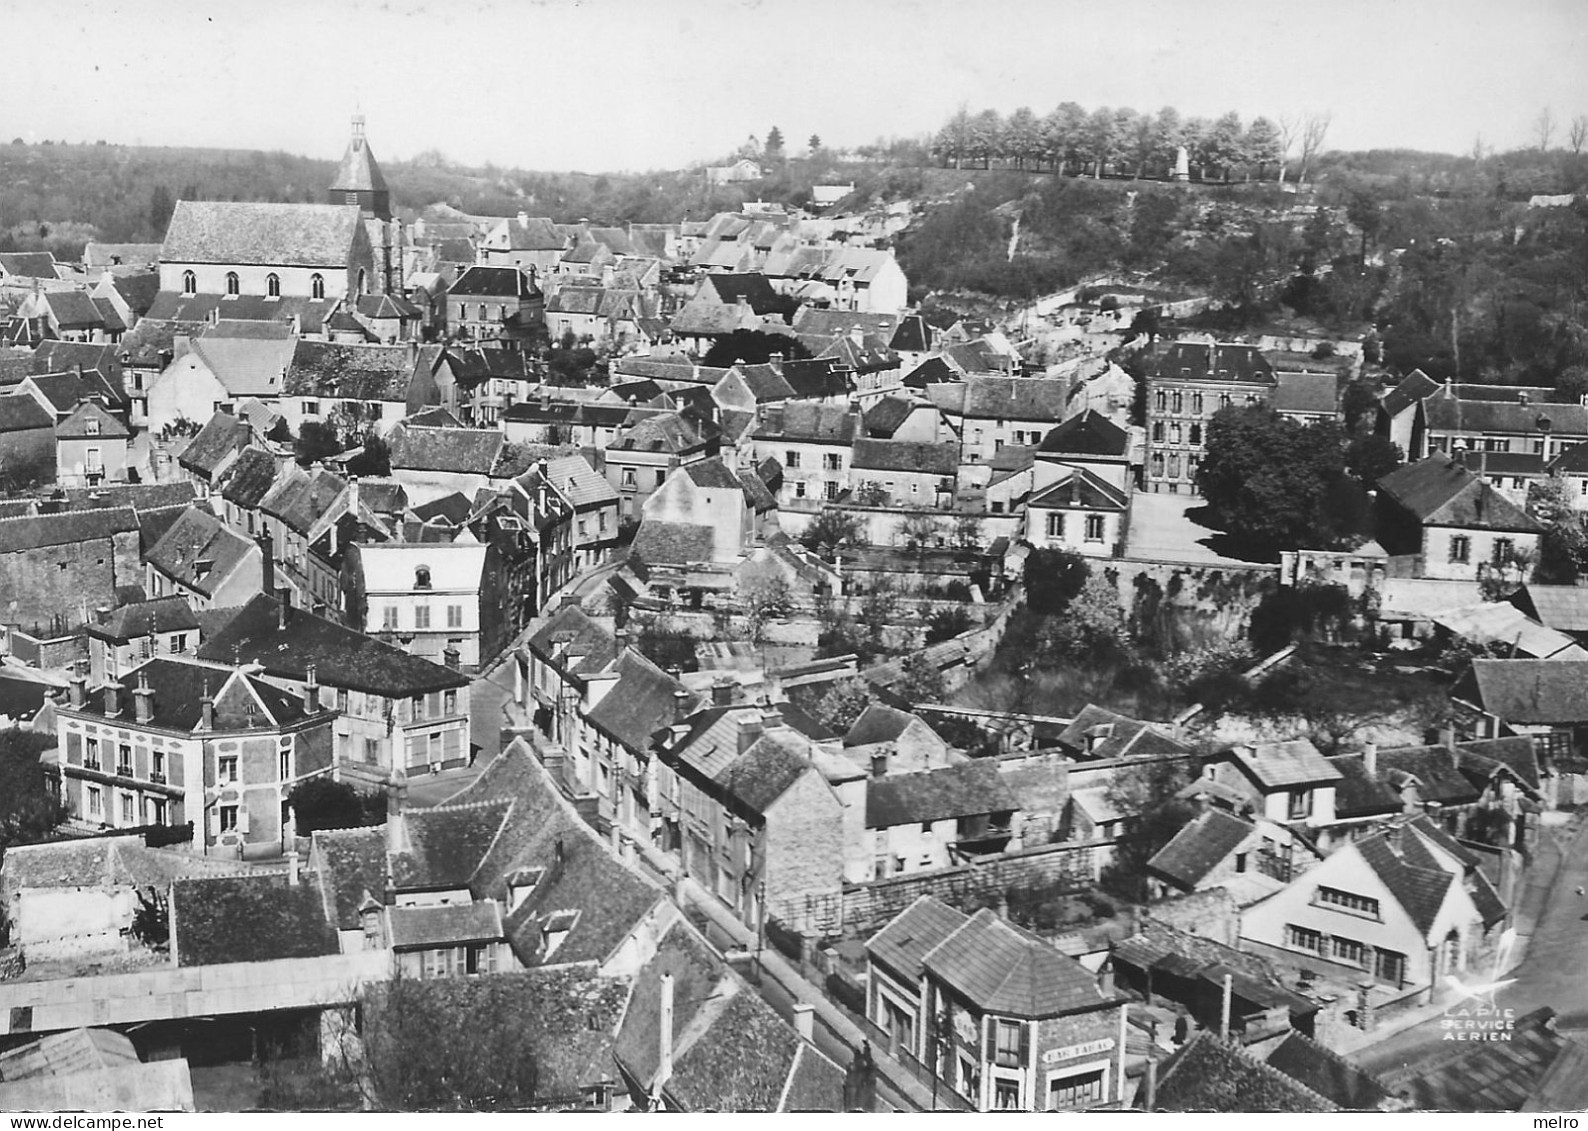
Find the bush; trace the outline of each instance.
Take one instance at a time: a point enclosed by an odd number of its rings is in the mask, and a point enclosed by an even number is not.
[[[295,828],[298,836],[307,836],[317,830],[361,827],[384,823],[386,816],[386,797],[384,793],[362,793],[348,783],[335,781],[327,777],[318,777],[300,783],[290,791],[288,801],[296,821]]]
[[[962,604],[934,610],[928,620],[925,642],[929,645],[949,639],[973,628],[971,617]]]

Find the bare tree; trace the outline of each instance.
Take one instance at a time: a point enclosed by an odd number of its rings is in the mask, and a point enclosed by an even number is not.
[[[1291,152],[1300,133],[1300,120],[1294,115],[1287,114],[1278,118],[1277,127],[1279,136],[1278,173],[1278,182],[1284,184],[1286,171]]]
[[[1304,182],[1313,163],[1322,151],[1332,119],[1332,112],[1310,112],[1302,119],[1300,137],[1300,156],[1301,162],[1298,178],[1298,182]]]
[[[1475,138],[1471,154],[1473,160],[1475,164],[1481,164],[1489,150],[1486,146],[1480,133]]]
[[[1546,106],[1539,113],[1534,122],[1534,134],[1538,142],[1538,147],[1541,152],[1548,152],[1556,127],[1556,120],[1550,107]]]
[[[1579,156],[1584,145],[1588,140],[1588,116],[1582,115],[1576,115],[1570,123],[1567,136],[1569,145],[1574,156]]]

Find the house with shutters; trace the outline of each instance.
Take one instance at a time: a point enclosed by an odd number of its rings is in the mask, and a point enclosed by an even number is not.
[[[885,757],[875,764],[866,785],[866,824],[872,865],[871,880],[962,864],[968,857],[1000,853],[1009,846],[1017,828],[1019,800],[991,760],[972,760],[917,772],[889,773]]]
[[[757,461],[775,458],[782,468],[782,485],[778,493],[779,504],[818,510],[822,503],[835,501],[849,489],[850,456],[855,438],[860,432],[861,416],[852,406],[794,401],[765,407],[750,438]]]
[[[575,243],[574,229],[569,226],[557,224],[545,217],[533,217],[521,212],[517,217],[502,220],[487,232],[480,245],[483,263],[494,266],[511,266],[529,274],[533,279],[546,279],[556,273],[560,259]]]
[[[396,769],[411,777],[469,764],[472,760],[469,726],[470,680],[459,670],[408,653],[385,641],[261,593],[218,624],[196,652],[201,659],[258,665],[257,678],[336,713],[332,726],[332,751],[336,777],[366,786],[383,784]]]
[[[284,392],[284,382],[297,346],[291,326],[286,324],[228,322],[210,327],[202,336],[192,338],[147,388],[146,421],[151,432],[182,422],[208,422],[217,411],[235,407],[244,400],[255,399],[272,408],[279,405]]]
[[[496,607],[496,583],[487,566],[498,556],[491,546],[475,542],[393,543],[348,546],[343,569],[344,617],[350,626],[369,635],[386,634],[410,654],[473,672],[488,653],[485,640],[497,640],[508,621]],[[458,658],[447,664],[451,652]]]
[[[572,455],[537,462],[536,466],[514,481],[526,497],[537,497],[542,485],[571,512],[572,542],[571,573],[582,573],[605,562],[616,545],[619,526],[619,495],[601,474],[582,456]],[[542,593],[555,592],[568,577],[564,577],[543,587]]]
[[[450,336],[476,342],[497,342],[505,348],[519,348],[524,343],[544,334],[544,297],[533,276],[515,267],[475,265],[469,268],[449,286],[446,296],[447,325]]]
[[[1207,762],[1202,776],[1181,792],[1183,797],[1204,797],[1250,812],[1254,817],[1278,824],[1300,824],[1314,829],[1335,823],[1335,788],[1344,775],[1305,738],[1291,740],[1234,745],[1220,758]]]
[[[97,610],[86,631],[89,654],[89,677],[96,686],[120,677],[141,663],[160,655],[195,654],[202,638],[199,622],[187,599],[179,594],[152,600],[135,602],[112,609],[107,606]]]
[[[1439,452],[1391,472],[1378,481],[1377,541],[1393,556],[1408,556],[1415,577],[1457,580],[1479,580],[1491,576],[1503,580],[1521,580],[1525,563],[1535,560],[1544,529],[1540,523],[1459,460]]]
[[[71,823],[84,828],[122,828],[193,823],[195,850],[237,858],[278,855],[292,844],[292,823],[286,799],[295,784],[332,770],[332,712],[283,691],[237,667],[166,655],[147,661],[121,678],[92,689],[81,674],[72,679],[68,700],[56,708],[58,746],[45,754],[45,767],[58,776]]]
[[[867,1029],[882,1049],[940,1086],[948,1103],[961,1110],[987,1111],[1006,1110],[1078,1111],[1116,1107],[1126,1099],[1126,998],[1114,992],[1109,974],[1098,975],[1044,941],[984,909],[970,917],[930,896],[923,896],[866,942],[868,974]]]
[[[1407,990],[1424,991],[1435,1001],[1445,989],[1445,979],[1483,966],[1497,944],[1509,913],[1473,854],[1424,817],[1400,821],[1338,849],[1291,881],[1282,891],[1242,911],[1241,936],[1244,945],[1260,944],[1262,955],[1291,964],[1315,965],[1326,977],[1358,983],[1365,981],[1403,995]]]
[[[636,521],[640,518],[647,500],[665,483],[676,468],[718,455],[722,446],[721,428],[692,410],[660,413],[634,421],[617,434],[605,451],[605,474],[609,484],[618,492],[620,519]]]
[[[237,533],[207,511],[189,505],[144,555],[146,592],[152,599],[176,594],[186,597],[195,610],[233,607],[244,603],[271,584],[272,566],[258,542]]]
[[[129,467],[129,446],[132,434],[128,426],[95,401],[83,401],[65,420],[55,425],[56,447],[56,482],[65,487],[95,487],[107,482],[127,482]]]
[[[305,422],[330,423],[361,434],[371,431],[384,438],[401,419],[443,402],[436,376],[442,357],[442,346],[412,342],[396,345],[344,344],[301,340],[296,343],[279,391],[279,412],[295,434]]]
[[[961,463],[987,462],[1005,446],[1035,446],[1067,417],[1067,384],[1060,380],[980,375],[968,375],[956,383],[927,386],[926,393],[959,441]]]
[[[1194,493],[1197,468],[1206,452],[1207,424],[1220,409],[1270,403],[1277,383],[1271,365],[1256,347],[1236,343],[1178,341],[1170,345],[1147,379],[1147,489],[1152,492]]]

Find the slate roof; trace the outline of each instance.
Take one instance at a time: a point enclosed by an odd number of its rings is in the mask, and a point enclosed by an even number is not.
[[[951,818],[1012,811],[1019,807],[1018,800],[991,761],[979,760],[921,772],[870,779],[867,783],[866,802],[866,828],[886,828],[908,824],[922,824]]]
[[[182,632],[198,628],[198,622],[185,596],[173,595],[121,606],[113,611],[103,623],[92,623],[87,626],[88,635],[111,641],[123,642],[148,636],[154,633]]]
[[[809,443],[829,443],[849,447],[853,442],[859,417],[848,405],[835,405],[795,401],[783,406],[779,412],[763,416],[760,426],[753,432],[757,440],[784,440]]]
[[[917,314],[903,315],[899,320],[897,328],[889,340],[890,349],[903,352],[923,353],[930,350],[932,333],[924,318]]]
[[[276,481],[278,471],[276,459],[269,453],[257,448],[249,448],[244,450],[226,471],[220,483],[220,494],[224,500],[244,509],[256,509],[271,491]]]
[[[198,653],[201,659],[259,664],[269,676],[302,681],[313,664],[320,684],[398,699],[469,685],[470,679],[460,672],[409,653],[342,624],[299,608],[288,607],[283,625],[279,602],[272,596],[260,593],[247,603],[220,632],[204,642]]]
[[[387,191],[387,185],[367,141],[362,132],[357,132],[350,140],[330,187],[332,191]]]
[[[178,459],[180,466],[211,476],[221,461],[251,441],[252,433],[246,422],[230,414],[216,412],[184,449]]]
[[[922,961],[934,948],[968,921],[968,916],[930,895],[923,895],[865,942],[865,947],[868,953],[912,985],[917,985],[923,970]]]
[[[259,552],[254,542],[230,529],[211,514],[195,506],[189,506],[145,555],[146,562],[184,586],[208,595],[230,576],[251,551]],[[209,562],[209,567],[200,578],[199,562]]]
[[[1441,389],[1440,384],[1419,369],[1414,371],[1401,381],[1395,388],[1385,395],[1381,403],[1383,408],[1390,416],[1394,416]]]
[[[896,741],[912,721],[921,721],[917,715],[893,707],[885,703],[874,701],[867,705],[844,736],[843,745],[847,748]]]
[[[977,419],[1049,422],[1058,423],[1065,419],[1068,388],[1065,382],[1051,379],[977,375],[972,374],[953,384],[931,385],[926,390],[928,396],[945,414]]]
[[[1242,843],[1255,832],[1255,825],[1223,810],[1212,808],[1200,814],[1183,826],[1167,844],[1147,862],[1148,868],[1165,876],[1186,889],[1195,888],[1210,871],[1225,860]]]
[[[1336,413],[1338,402],[1338,378],[1334,373],[1280,372],[1275,375],[1276,387],[1270,402],[1272,408],[1278,413],[1331,414]]]
[[[1376,756],[1379,775],[1398,788],[1410,778],[1416,782],[1420,799],[1447,805],[1466,805],[1478,801],[1483,791],[1460,771],[1459,762],[1462,756],[1459,749],[1454,753],[1442,745],[1381,749]]]
[[[1404,803],[1399,793],[1381,776],[1368,776],[1361,753],[1335,755],[1328,759],[1343,775],[1335,784],[1335,809],[1337,817],[1344,819],[1357,817],[1386,815],[1403,811]]]
[[[86,329],[103,327],[104,321],[100,311],[86,291],[65,290],[45,292],[43,297],[56,324],[63,330]]]
[[[978,1010],[1010,1017],[1033,1019],[1098,1010],[1112,1004],[1113,999],[1104,995],[1090,971],[1046,942],[1006,922],[990,909],[982,909],[925,955],[920,962],[924,969],[969,1001]]]
[[[282,874],[180,879],[175,882],[172,900],[172,944],[179,966],[195,966],[335,955],[340,951],[335,932],[325,917],[322,898],[312,876],[293,887]]]
[[[1381,832],[1354,842],[1354,846],[1371,869],[1405,911],[1423,936],[1427,936],[1456,876],[1440,868],[1422,866],[1409,862],[1405,853],[1398,853],[1392,846],[1391,833]],[[1399,836],[1411,835],[1402,831]]]
[[[1177,341],[1171,345],[1155,366],[1154,377],[1158,379],[1226,380],[1269,385],[1275,384],[1273,368],[1257,347],[1230,343],[1209,344]]]
[[[405,401],[416,366],[416,359],[407,346],[358,345],[301,340],[296,343],[282,387],[283,392],[290,395],[316,395],[357,400]]]
[[[320,863],[320,887],[326,901],[326,918],[341,930],[357,930],[360,926],[359,909],[366,895],[383,905],[386,897],[386,831],[384,826],[316,831],[312,835],[311,861]]]
[[[416,907],[392,907],[387,913],[393,951],[414,950],[500,940],[505,937],[500,906],[493,901],[488,900],[469,903]]]
[[[137,512],[131,507],[114,507],[98,510],[73,511],[45,516],[12,518],[0,520],[0,553],[11,553],[51,546],[93,541],[139,530]]]
[[[1038,448],[1040,452],[1124,458],[1129,455],[1129,433],[1095,410],[1089,410],[1065,420],[1047,433]]]
[[[621,655],[614,669],[618,677],[617,682],[586,715],[589,722],[633,751],[646,753],[649,749],[651,735],[658,725],[670,722],[675,711],[675,694],[685,687],[636,650],[628,649]]]
[[[1365,1070],[1298,1031],[1293,1031],[1266,1056],[1266,1063],[1291,1077],[1343,1110],[1369,1111],[1378,1109],[1395,1098],[1380,1082]]]
[[[1588,721],[1588,661],[1566,660],[1500,660],[1476,659],[1452,688],[1451,697],[1468,702],[1512,725],[1560,724]]]
[[[682,565],[712,561],[715,553],[715,529],[710,526],[686,523],[662,522],[647,518],[641,522],[631,546],[630,554],[649,565]]]
[[[1211,1031],[1199,1031],[1159,1067],[1155,1110],[1168,1112],[1293,1113],[1337,1111],[1337,1106],[1285,1073],[1253,1057],[1243,1049],[1221,1040]]]
[[[69,412],[95,391],[85,378],[79,378],[73,371],[59,373],[30,375],[27,380],[51,405],[57,413]]]
[[[113,345],[50,340],[40,344],[33,354],[29,372],[39,374],[71,371],[81,366],[85,373],[97,373],[108,382],[109,392],[118,393],[122,367],[117,355],[118,346]]]
[[[1308,739],[1303,738],[1289,741],[1262,743],[1249,747],[1232,748],[1232,758],[1241,766],[1265,789],[1281,789],[1299,785],[1322,784],[1340,780],[1340,771],[1328,762]]]
[[[743,299],[754,314],[780,313],[787,304],[786,300],[774,290],[766,276],[758,273],[717,273],[707,275],[702,285],[702,294],[711,291],[710,297],[724,305],[733,306]]]
[[[874,438],[890,439],[916,409],[918,403],[901,396],[888,395],[882,398],[866,411],[863,418],[866,436]]]
[[[845,371],[830,359],[786,359],[781,365],[782,380],[792,389],[795,398],[821,399],[825,398],[846,397],[851,390],[849,378]]]
[[[851,467],[857,470],[912,472],[951,477],[958,472],[958,454],[955,444],[858,438],[854,441]]]
[[[54,428],[55,418],[52,413],[41,406],[33,396],[27,393],[0,394],[0,433],[10,433]]]
[[[1378,481],[1379,490],[1425,525],[1542,533],[1543,527],[1522,509],[1504,497],[1485,481],[1443,453],[1436,453],[1427,458],[1389,473]]]
[[[1588,434],[1588,408],[1578,404],[1509,403],[1474,399],[1447,394],[1442,390],[1423,401],[1423,412],[1429,430],[1458,433],[1501,433],[1536,437],[1540,431],[1537,421],[1541,415],[1550,421],[1555,434],[1559,436],[1580,436]]]
[[[11,253],[0,253],[0,271],[8,276],[54,280],[59,277],[53,254],[46,252],[15,252]]]
[[[1530,608],[1534,617],[1547,627],[1569,633],[1588,633],[1588,588],[1571,585],[1548,585],[1528,583],[1511,599],[1520,607]]]
[[[1030,498],[1027,506],[1035,508],[1077,509],[1094,511],[1101,510],[1127,511],[1130,497],[1122,490],[1084,468],[1074,468],[1071,473]]]
[[[753,396],[759,404],[792,398],[795,394],[795,390],[783,377],[779,367],[768,363],[755,364],[741,363],[735,367]]]
[[[514,266],[485,266],[477,265],[471,267],[449,287],[449,296],[525,299],[536,297],[539,291],[524,272]]]
[[[162,263],[195,263],[313,266],[345,269],[350,261],[354,242],[363,221],[357,205],[251,203],[178,201],[170,221],[160,255]]]
[[[547,217],[526,217],[526,222],[521,223],[517,218],[508,220],[506,226],[507,250],[564,250],[569,242],[568,237]]]
[[[935,356],[927,359],[903,377],[902,382],[904,387],[923,391],[929,387],[961,381],[961,375],[940,356]]]
[[[1056,735],[1055,740],[1061,746],[1094,759],[1114,759],[1123,757],[1159,754],[1190,753],[1192,749],[1160,731],[1153,725],[1089,703]]]
[[[393,429],[389,437],[391,466],[394,470],[421,471],[448,471],[467,474],[488,475],[492,473],[507,441],[505,435],[498,429],[433,428],[401,424]]]

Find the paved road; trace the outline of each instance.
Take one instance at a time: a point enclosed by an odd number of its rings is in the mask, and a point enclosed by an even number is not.
[[[1523,964],[1514,972],[1515,983],[1497,994],[1496,1005],[1514,1010],[1518,1017],[1546,1005],[1555,1010],[1561,1028],[1588,1029],[1588,897],[1578,897],[1577,888],[1588,889],[1588,823],[1581,823],[1565,845],[1556,846],[1553,830],[1544,829],[1536,873],[1542,888],[1531,893],[1529,916],[1537,915]],[[1418,1025],[1353,1054],[1353,1059],[1373,1073],[1395,1073],[1451,1050],[1451,1044],[1440,1040],[1441,1031],[1436,1020]],[[1467,976],[1474,981],[1488,974],[1477,970]],[[1557,859],[1561,862],[1551,883],[1548,877]]]

